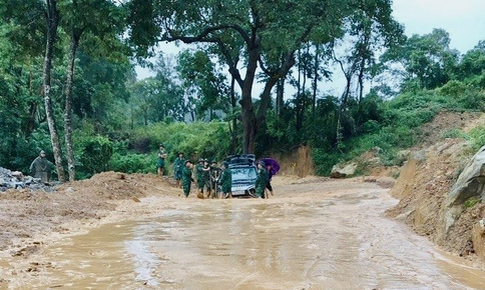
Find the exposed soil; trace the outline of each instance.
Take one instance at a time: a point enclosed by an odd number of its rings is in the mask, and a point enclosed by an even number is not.
[[[444,219],[441,215],[443,208],[443,202],[466,164],[475,152],[471,152],[468,142],[462,139],[443,139],[443,133],[445,129],[454,129],[466,131],[485,123],[484,114],[463,114],[448,112],[442,112],[430,123],[423,126],[423,134],[428,137],[425,142],[416,148],[410,155],[409,161],[403,166],[396,184],[390,193],[400,200],[399,204],[393,209],[388,212],[389,216],[398,218],[412,227],[418,234],[427,236],[434,242],[448,251],[473,259],[477,258],[472,240],[472,229],[485,215],[485,205],[479,203],[466,209],[448,233],[444,229]]]
[[[421,129],[423,136],[423,142],[416,147],[422,148],[426,148],[435,144],[443,140],[444,135],[446,131],[455,130],[460,130],[473,128],[471,126],[475,127],[483,123],[483,113],[475,112],[465,112],[461,113],[445,111],[440,111],[435,117],[432,122],[427,123],[423,125]]]
[[[466,142],[456,139],[440,142],[443,130],[453,128],[469,128],[482,123],[484,119],[472,114],[440,113],[434,122],[423,127],[423,132],[432,146],[413,157],[400,172],[399,178],[391,193],[399,202],[387,197],[386,188],[392,188],[397,168],[374,167],[372,173],[379,176],[360,177],[352,180],[330,181],[326,178],[283,176],[277,176],[274,180],[276,197],[264,202],[279,209],[296,209],[308,206],[309,210],[300,213],[305,216],[291,215],[289,222],[295,220],[295,231],[305,227],[303,236],[317,232],[312,241],[329,237],[328,244],[308,243],[307,247],[322,247],[328,256],[318,256],[309,262],[319,265],[321,271],[334,271],[339,275],[326,278],[338,289],[395,289],[395,285],[427,285],[434,282],[435,289],[443,289],[436,280],[419,280],[425,276],[442,277],[442,273],[426,271],[436,266],[429,266],[432,247],[422,240],[413,237],[389,219],[383,218],[382,214],[387,210],[388,217],[396,218],[411,226],[418,234],[426,236],[448,251],[462,255],[473,255],[473,246],[470,242],[471,227],[480,219],[485,217],[485,207],[479,204],[466,210],[447,236],[440,235],[441,225],[438,216],[440,206],[470,155],[466,150]],[[0,193],[0,273],[9,273],[10,280],[24,286],[9,288],[16,289],[30,289],[35,277],[42,276],[38,271],[52,272],[56,267],[51,261],[43,259],[51,246],[68,237],[84,233],[103,224],[157,216],[166,211],[196,212],[203,209],[211,214],[211,207],[222,201],[209,201],[199,200],[192,194],[188,200],[180,197],[182,191],[174,187],[169,178],[160,178],[154,175],[128,174],[105,172],[87,180],[61,185],[53,192],[22,190],[11,190]],[[386,278],[375,285],[373,278],[365,275],[362,269],[373,265],[362,261],[352,262],[355,257],[366,257],[379,263],[390,263],[389,269],[372,268],[378,276],[394,268],[395,263],[407,265],[393,274],[402,278],[410,271],[417,275],[413,282],[404,279],[397,282]],[[300,169],[311,159],[309,148],[302,148],[286,161],[287,174],[307,174]],[[360,288],[338,287],[346,275],[350,263],[355,274],[362,272]],[[302,217],[306,219],[313,216],[312,210],[317,210],[322,219],[321,232],[314,226],[312,218],[307,220],[308,224],[298,224],[296,220]],[[253,214],[261,210],[257,200],[251,200],[248,207],[240,209]],[[413,250],[429,250],[416,265],[411,261],[418,256]],[[408,243],[413,255],[401,256],[403,242]],[[331,206],[338,205],[333,212],[325,213],[318,204]],[[7,289],[8,281],[0,275],[0,289]],[[327,269],[325,257],[337,264]],[[8,260],[19,264],[10,271],[11,264],[3,264]],[[346,249],[353,251],[351,255],[339,246],[344,240]],[[231,215],[239,215],[238,211],[227,207]],[[469,267],[482,267],[476,259]],[[318,276],[310,275],[311,281],[320,281]],[[196,232],[200,239],[205,239],[204,232]],[[266,231],[272,231],[272,225],[268,222]],[[368,159],[376,158],[375,154],[369,153]],[[285,235],[286,227],[282,227],[280,234]],[[181,262],[174,257],[174,266]],[[283,211],[282,215],[286,217],[290,212]],[[267,221],[273,221],[277,217],[269,217]],[[430,289],[424,286],[412,289]],[[338,240],[332,239],[333,235],[339,236]],[[382,248],[372,248],[381,243]],[[458,274],[460,280],[466,275]],[[272,214],[264,209],[263,214]],[[261,228],[256,227],[256,232],[261,232]],[[388,243],[392,240],[400,241],[396,243]],[[465,289],[455,285],[454,289]],[[304,286],[297,289],[311,289]],[[332,257],[341,259],[335,262]]]
[[[120,176],[115,173],[106,173],[91,180],[64,186],[58,194],[63,194],[69,187],[86,199],[100,200],[110,205],[102,209],[105,216],[98,223],[85,220],[61,225],[70,231],[62,235],[45,233],[37,244],[24,244],[23,251],[3,252],[0,261],[0,289],[241,289],[356,289],[483,289],[485,282],[483,272],[462,261],[438,251],[424,238],[414,234],[405,226],[384,216],[385,211],[398,202],[387,194],[389,190],[378,187],[375,180],[357,178],[337,181],[324,178],[309,177],[303,178],[275,176],[273,183],[276,194],[268,199],[201,200],[192,195],[187,199],[180,196],[181,190],[173,187],[153,176]],[[80,226],[92,229],[80,235]],[[116,211],[107,212],[116,204]],[[50,199],[57,202],[57,194]],[[78,215],[67,215],[72,220]]]
[[[0,223],[2,227],[0,234],[0,250],[11,248],[13,255],[23,255],[35,251],[44,241],[47,236],[51,237],[57,234],[66,234],[79,231],[87,224],[93,224],[112,213],[121,202],[135,203],[140,198],[150,194],[167,194],[169,185],[167,179],[161,179],[153,175],[146,175],[136,174],[130,175],[112,172],[106,172],[96,175],[92,179],[60,185],[54,192],[38,191],[33,191],[29,189],[15,190],[9,190],[5,192],[0,192]]]

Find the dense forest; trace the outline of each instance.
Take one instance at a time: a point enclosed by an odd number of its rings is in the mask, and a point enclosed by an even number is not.
[[[485,41],[477,43],[475,48],[463,54],[451,48],[449,35],[444,29],[436,29],[425,35],[404,36],[404,27],[392,18],[391,0],[287,0],[283,1],[233,0],[168,1],[163,0],[0,0],[0,166],[28,173],[29,165],[42,148],[55,163],[58,180],[71,180],[88,177],[98,172],[109,170],[128,172],[155,172],[155,151],[161,142],[168,148],[170,161],[181,151],[194,158],[201,156],[220,160],[229,154],[252,152],[259,156],[273,152],[290,152],[302,144],[311,146],[318,175],[326,175],[335,163],[352,158],[376,146],[388,165],[399,163],[396,150],[411,147],[425,137],[420,131],[420,125],[431,120],[441,110],[466,111],[483,111],[485,102]],[[168,42],[185,43],[177,55],[167,54],[157,45]],[[146,66],[154,72],[153,77],[137,79],[135,66]],[[338,78],[344,79],[338,92],[330,93],[328,88],[335,85]],[[481,138],[483,131],[472,133]],[[449,137],[457,132],[445,132]]]

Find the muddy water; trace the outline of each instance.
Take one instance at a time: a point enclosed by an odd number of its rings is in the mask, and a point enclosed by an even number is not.
[[[383,217],[383,212],[397,202],[384,191],[373,187],[352,188],[341,191],[334,189],[324,190],[317,186],[297,197],[280,197],[268,200],[199,200],[193,199],[172,201],[152,199],[142,201],[147,203],[174,202],[172,209],[160,212],[156,218],[106,225],[81,236],[74,237],[46,248],[38,257],[37,270],[10,277],[9,289],[331,289],[485,289],[485,273],[467,266],[457,259],[438,251],[425,239],[414,234],[404,226]]]

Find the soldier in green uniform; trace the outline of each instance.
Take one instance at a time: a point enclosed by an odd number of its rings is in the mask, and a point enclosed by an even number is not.
[[[265,168],[265,164],[263,161],[259,161],[257,165],[258,170],[257,175],[256,183],[255,184],[256,196],[259,198],[265,198],[265,194],[264,193],[268,180],[268,174]]]
[[[220,178],[220,182],[223,195],[223,198],[232,198],[232,173],[230,169],[229,170],[229,166],[228,162],[224,161],[222,164],[222,170]]]
[[[207,192],[207,198],[211,197],[212,193],[212,188],[210,185],[210,168],[209,161],[208,159],[204,159],[203,173],[204,187],[206,188]]]
[[[158,156],[157,161],[158,174],[159,176],[163,176],[164,175],[165,165],[165,160],[167,157],[167,153],[163,144],[161,144],[160,143],[159,148],[157,155]]]
[[[204,197],[203,194],[205,182],[204,179],[204,160],[205,159],[201,158],[198,160],[198,164],[196,166],[196,176],[198,192],[197,197],[202,198]]]
[[[217,166],[217,163],[214,159],[211,163],[210,169],[209,174],[210,172],[210,187],[213,194],[212,198],[216,198],[218,194],[219,178],[220,180],[221,170],[222,169]]]
[[[179,152],[178,157],[175,159],[174,164],[174,179],[175,177],[177,187],[180,187],[180,183],[182,176],[183,167],[185,166],[185,161],[184,154],[181,152]]]
[[[193,182],[192,174],[193,164],[190,160],[186,160],[184,166],[182,170],[182,175],[181,177],[183,190],[186,198],[189,196],[191,187],[191,182]]]
[[[36,178],[40,178],[42,183],[47,184],[49,183],[50,179],[50,175],[53,165],[53,163],[49,161],[45,158],[46,154],[43,150],[41,150],[38,157],[34,160],[30,166],[30,171],[32,176]]]

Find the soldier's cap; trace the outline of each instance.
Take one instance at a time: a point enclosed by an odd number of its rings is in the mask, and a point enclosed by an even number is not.
[[[192,164],[193,162],[190,160],[186,160],[184,165],[188,165],[186,164],[188,163]]]
[[[260,161],[257,163],[264,167],[266,166],[265,162],[264,161]]]
[[[164,147],[164,145],[165,144],[161,143],[160,142],[159,147]]]
[[[206,158],[205,160],[204,158],[204,162],[208,162],[210,161]]]
[[[199,162],[204,162],[204,159],[203,158],[199,158],[198,162],[201,163]]]
[[[41,154],[45,154],[45,151],[43,150],[41,150],[39,154],[40,155]]]
[[[212,160],[211,163],[212,164],[217,164],[217,161],[216,160]]]
[[[225,161],[221,164],[225,167],[228,168],[229,164],[227,161]]]

